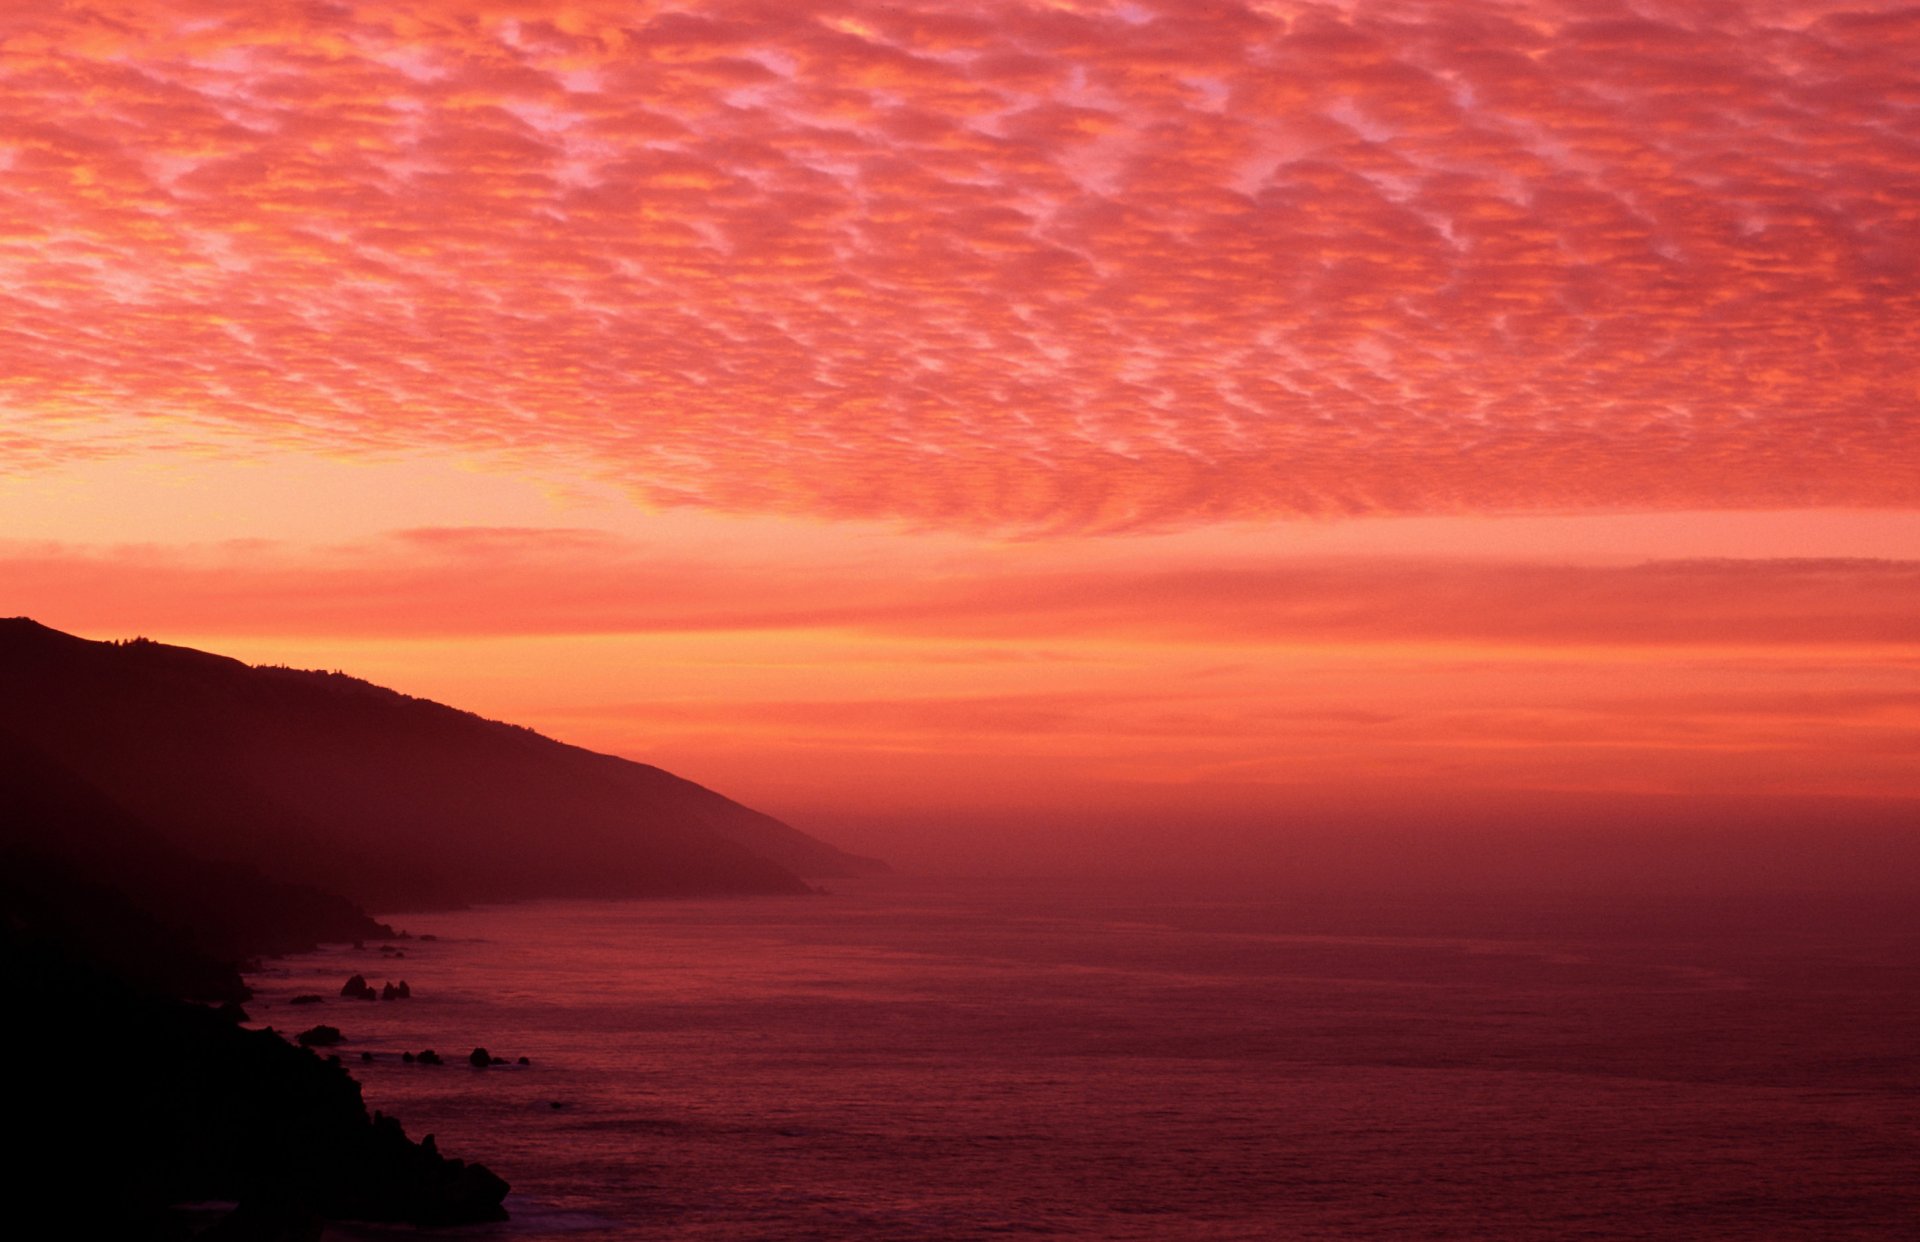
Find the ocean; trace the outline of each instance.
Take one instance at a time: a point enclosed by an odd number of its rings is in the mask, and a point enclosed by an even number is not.
[[[1872,901],[1309,895],[1073,883],[884,879],[842,883],[821,897],[668,902],[549,902],[390,917],[416,939],[272,960],[251,976],[254,1021],[288,1032],[330,1022],[368,1101],[451,1154],[484,1162],[513,1182],[510,1223],[449,1232],[507,1239],[1287,1239],[1911,1239],[1920,1235],[1920,929],[1906,908]],[[350,974],[410,983],[411,999],[370,1003],[337,996]],[[390,1238],[403,1231],[333,1226],[331,1239]],[[476,1045],[508,1061],[481,1071],[466,1062]],[[446,1065],[406,1064],[400,1054],[429,1047]]]

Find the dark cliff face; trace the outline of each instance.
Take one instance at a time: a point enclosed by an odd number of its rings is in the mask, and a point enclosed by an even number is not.
[[[150,642],[93,643],[19,619],[0,622],[0,728],[38,749],[176,845],[347,895],[371,908],[558,895],[626,896],[804,892],[801,875],[844,875],[878,867],[662,770],[571,747],[533,733],[335,674],[247,666],[224,657]]]
[[[7,1107],[17,1145],[8,1158],[10,1176],[21,1191],[7,1209],[21,1236],[186,1237],[186,1230],[169,1206],[191,1200],[237,1201],[222,1237],[313,1237],[321,1219],[351,1218],[438,1225],[503,1219],[507,1184],[484,1167],[442,1157],[429,1142],[412,1143],[393,1120],[366,1113],[358,1087],[340,1066],[267,1031],[243,1030],[237,1010],[187,1003],[183,996],[232,1001],[246,992],[231,966],[203,953],[191,932],[155,918],[117,888],[91,881],[71,865],[15,853],[0,872],[0,985],[15,1007],[0,1036],[0,1055],[13,1070]]]
[[[0,733],[0,990],[13,1006],[0,1031],[0,1062],[12,1068],[7,1102],[16,1140],[8,1171],[22,1191],[8,1206],[10,1221],[27,1236],[185,1237],[185,1226],[168,1208],[188,1199],[239,1202],[221,1236],[292,1237],[312,1234],[320,1219],[345,1217],[439,1225],[500,1219],[507,1185],[484,1168],[444,1158],[429,1143],[413,1144],[392,1120],[366,1114],[357,1086],[340,1067],[267,1031],[243,1030],[236,1005],[248,996],[235,964],[243,957],[306,947],[317,941],[392,935],[346,899],[260,876],[242,865],[200,859],[164,842],[85,781],[12,737]]]
[[[319,943],[390,938],[394,932],[346,899],[303,884],[272,880],[246,864],[200,858],[168,843],[93,786],[38,750],[0,731],[0,892],[8,911],[110,968],[115,975],[155,993],[209,1000],[238,999],[231,963],[257,955],[301,951]]]

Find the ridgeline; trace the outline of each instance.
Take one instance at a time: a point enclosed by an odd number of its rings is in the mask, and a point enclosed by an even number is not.
[[[809,880],[887,870],[661,769],[569,746],[534,732],[384,689],[342,674],[259,667],[208,653],[148,641],[92,642],[21,619],[0,620],[0,733],[10,733],[84,779],[162,839],[198,855],[242,862],[277,880],[318,887],[377,911],[556,896],[606,897],[805,893]]]
[[[238,1205],[200,1236],[230,1241],[315,1238],[325,1219],[451,1225],[503,1219],[507,1184],[484,1167],[448,1158],[363,1104],[359,1087],[338,1062],[272,1031],[244,1027],[242,964],[256,956],[395,935],[366,911],[559,896],[632,897],[810,893],[809,879],[886,870],[674,775],[335,674],[262,667],[152,641],[92,642],[17,618],[0,621],[0,986],[14,1004],[0,1041],[21,1150],[10,1217],[31,1236],[193,1237],[182,1203],[225,1200]]]

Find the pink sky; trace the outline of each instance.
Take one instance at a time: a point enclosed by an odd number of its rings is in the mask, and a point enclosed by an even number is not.
[[[1341,799],[1750,794],[1920,799],[1920,12],[1894,3],[1104,3],[101,4],[0,9],[0,608],[99,638],[141,633],[270,662],[332,667],[671,768],[808,826],[862,816],[861,845],[883,851],[935,816],[1218,814],[1320,815]]]

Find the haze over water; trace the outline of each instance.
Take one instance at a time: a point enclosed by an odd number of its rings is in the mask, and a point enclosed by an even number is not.
[[[895,880],[852,882],[821,898],[653,903],[556,902],[409,916],[404,960],[342,947],[275,963],[256,978],[255,1019],[281,1027],[336,1022],[368,1102],[513,1180],[507,1237],[743,1239],[1049,1236],[1087,1238],[1900,1238],[1920,1214],[1915,1106],[1920,1098],[1920,939],[1895,902],[1315,897],[1133,885]],[[353,972],[410,980],[416,999],[375,1005],[334,999]],[[463,1062],[473,1045],[534,1063],[475,1071]],[[399,1053],[431,1046],[450,1061],[439,1069],[400,1063]],[[325,1006],[285,1007],[300,992],[326,994]]]

